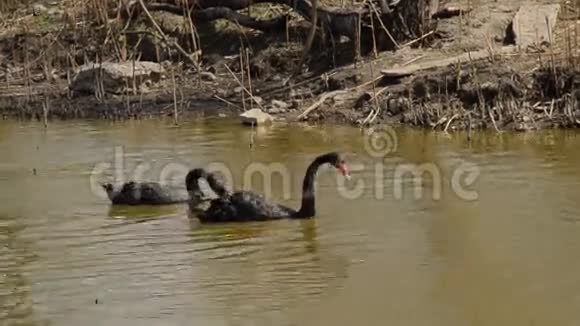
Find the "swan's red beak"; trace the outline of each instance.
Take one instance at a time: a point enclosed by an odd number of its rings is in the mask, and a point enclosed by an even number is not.
[[[339,163],[338,163],[336,167],[347,180],[350,179],[350,176],[348,168],[346,164],[347,163],[341,162]]]

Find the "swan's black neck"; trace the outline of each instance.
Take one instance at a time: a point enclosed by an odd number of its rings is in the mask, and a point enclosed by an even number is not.
[[[198,192],[201,192],[199,185],[199,179],[204,178],[208,183],[211,189],[220,197],[227,196],[228,192],[224,185],[222,181],[213,174],[204,169],[198,168],[197,169],[191,170],[186,177],[186,185],[187,191],[191,194]]]
[[[301,207],[299,211],[295,215],[296,218],[307,218],[315,216],[316,213],[315,208],[315,190],[314,183],[317,172],[320,166],[325,163],[330,162],[326,154],[315,159],[308,167],[305,175],[303,181],[303,190]]]

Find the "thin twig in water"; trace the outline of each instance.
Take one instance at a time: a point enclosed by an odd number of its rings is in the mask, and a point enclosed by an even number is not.
[[[48,96],[45,96],[45,100],[43,104],[43,123],[45,130],[48,126],[48,118],[49,104],[49,100]]]
[[[254,145],[254,131],[255,133],[254,129],[255,123],[253,122],[252,121],[251,126],[250,141],[249,145],[250,149],[252,149]]]
[[[472,137],[472,123],[471,112],[469,112],[467,113],[468,119],[468,124],[469,122],[468,129],[468,135],[467,137],[468,141],[471,141]]]

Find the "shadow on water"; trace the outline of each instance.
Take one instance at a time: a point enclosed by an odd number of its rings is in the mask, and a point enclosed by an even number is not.
[[[242,245],[244,240],[259,239],[266,236],[268,232],[275,232],[276,227],[282,226],[294,228],[294,224],[301,235],[298,239],[293,239],[292,241],[304,242],[306,251],[310,253],[315,253],[318,247],[316,236],[317,236],[317,228],[315,219],[299,220],[280,220],[260,222],[226,223],[200,223],[193,215],[188,218],[191,231],[190,236],[193,243],[205,242],[216,243],[215,247],[205,249],[207,250]],[[237,242],[232,245],[227,245],[226,242]]]
[[[282,220],[248,223],[200,224],[196,221],[191,221],[191,244],[195,247],[193,264],[204,265],[194,275],[196,287],[205,294],[209,309],[206,313],[220,315],[229,324],[236,324],[251,318],[254,325],[271,325],[279,322],[281,311],[311,300],[321,299],[324,293],[332,293],[348,275],[349,260],[332,249],[327,240],[319,239],[319,222],[315,219],[307,220]]]
[[[180,214],[183,209],[183,205],[179,204],[173,205],[141,205],[137,206],[123,205],[110,205],[107,216],[114,219],[122,219],[128,221],[144,221],[163,218]]]
[[[179,204],[175,204],[171,205],[142,205],[137,206],[125,205],[110,205],[107,212],[107,219],[117,221],[113,224],[106,224],[100,227],[103,229],[116,228],[135,224],[148,223],[169,218],[180,217],[183,213],[183,206]]]

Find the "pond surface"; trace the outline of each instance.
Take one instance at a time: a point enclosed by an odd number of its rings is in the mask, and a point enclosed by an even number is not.
[[[578,133],[559,131],[524,134],[479,133],[469,143],[465,135],[398,129],[391,133],[390,152],[384,158],[375,155],[380,142],[372,143],[358,128],[280,125],[252,130],[230,120],[206,118],[174,125],[170,121],[84,122],[51,123],[46,131],[41,124],[0,120],[0,325],[357,325],[576,325],[580,318],[580,145]],[[232,172],[231,188],[248,186],[267,193],[272,199],[298,208],[303,174],[311,159],[332,149],[347,152],[353,179],[346,181],[330,168],[322,168],[317,175],[317,217],[311,220],[212,225],[203,225],[189,218],[184,204],[161,207],[111,207],[96,183],[124,175],[180,183],[188,168],[211,165]],[[273,171],[274,167],[285,172],[266,182],[258,176],[247,182],[248,170]],[[410,167],[426,171],[423,186],[416,188],[412,177],[403,173]]]

